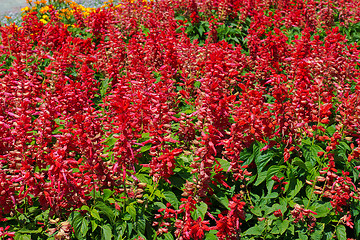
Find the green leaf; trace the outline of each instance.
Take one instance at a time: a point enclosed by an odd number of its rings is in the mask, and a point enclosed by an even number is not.
[[[229,205],[229,201],[225,194],[221,192],[218,193],[213,195],[213,196],[221,205],[229,210],[230,210]]]
[[[169,232],[165,234],[164,235],[164,240],[174,240],[174,239],[173,235]]]
[[[262,209],[258,206],[253,206],[255,207],[251,209],[250,207],[251,214],[252,213],[257,216],[262,217],[263,217]]]
[[[204,27],[202,26],[204,25],[200,25],[198,31],[199,29],[199,34],[202,35],[203,35],[203,34],[205,31]]]
[[[274,153],[273,152],[269,152],[265,154],[262,154],[259,156],[255,158],[255,162],[257,166],[257,169],[258,173],[261,173],[264,167],[273,159],[274,155]]]
[[[197,207],[196,209],[192,214],[193,219],[197,220],[199,217],[203,220],[204,220],[206,212],[207,212],[208,207],[206,203],[202,202],[201,201],[198,205],[197,203]]]
[[[111,80],[112,79],[104,79],[106,80],[102,80],[100,88],[100,93],[102,97],[105,96],[106,93],[109,86],[109,84]]]
[[[165,197],[165,198],[170,204],[176,208],[178,208],[179,204],[179,202],[176,196],[173,192],[167,191],[163,193]]]
[[[325,224],[323,223],[317,223],[317,226],[315,230],[311,235],[311,239],[314,240],[320,240],[322,239],[324,234],[323,233],[323,232],[325,228]]]
[[[147,144],[149,145],[146,145],[142,147],[141,146],[140,152],[143,153],[149,150],[151,150],[149,149],[153,146],[151,144]]]
[[[98,202],[95,206],[95,208],[99,209],[101,212],[102,213],[107,216],[112,223],[114,223],[115,217],[115,215],[112,209],[104,203],[102,202]]]
[[[258,176],[257,174],[257,179],[255,183],[253,184],[256,186],[260,185],[266,178],[267,176],[267,172],[259,172]]]
[[[264,229],[264,228],[258,225],[255,226],[250,228],[242,234],[246,235],[244,236],[249,235],[257,235],[257,236],[262,234],[262,232]]]
[[[110,225],[103,225],[105,226],[101,226],[101,239],[104,240],[108,240],[112,239],[112,231]]]
[[[267,171],[267,175],[266,179],[268,180],[272,178],[274,175],[278,175],[278,172],[279,174],[281,168],[279,166],[275,165],[271,166]]]
[[[330,136],[333,136],[334,132],[335,134],[336,129],[335,125],[332,125],[328,127],[327,128],[326,130]]]
[[[26,234],[20,234],[16,233],[14,239],[15,240],[31,240],[31,236]]]
[[[300,167],[301,168],[305,170],[307,170],[307,168],[305,164],[300,158],[296,157],[292,160],[292,164],[293,164]]]
[[[320,159],[317,154],[319,153],[317,152],[324,152],[324,151],[320,146],[316,145],[311,145],[311,142],[310,145],[306,144],[305,143],[302,147],[303,154],[305,158],[305,160],[311,163],[312,167],[314,167],[316,163],[320,161]],[[305,141],[304,141],[302,142],[309,143]]]
[[[299,239],[302,240],[308,240],[308,236],[304,233],[303,232],[299,232]]]
[[[137,233],[139,233],[143,235],[144,233],[145,235],[145,231],[146,223],[145,219],[141,218],[137,220],[136,225]]]
[[[93,232],[97,229],[98,225],[95,220],[90,220],[92,227],[92,232]]]
[[[318,214],[313,216],[316,218],[319,218],[326,217],[330,212],[332,208],[330,202],[326,202],[328,203],[315,203],[308,208]]]
[[[281,219],[277,219],[279,220],[276,220],[273,227],[271,231],[272,234],[278,234],[282,235],[287,229],[289,225],[290,221],[288,220],[286,220],[282,221]]]
[[[225,172],[229,170],[228,169],[230,168],[230,162],[228,162],[228,161],[224,159],[216,158],[216,159],[219,163],[221,167]]]
[[[205,240],[216,240],[219,238],[213,233],[207,233],[205,236]]]
[[[157,210],[162,208],[165,209],[166,207],[166,205],[161,202],[154,202],[154,204],[153,204],[157,209]]]
[[[41,233],[43,230],[41,227],[36,230],[31,230],[24,228],[23,228],[17,231],[20,233],[27,233],[32,234]]]
[[[136,208],[135,210],[134,206],[130,205],[126,207],[126,212],[128,212],[131,216],[133,219],[134,220],[136,220]]]
[[[284,234],[287,229],[288,229],[290,221],[288,220],[284,220],[279,226],[280,233],[281,235]]]
[[[102,197],[105,202],[115,191],[112,191],[109,189],[104,189],[103,192],[103,196]]]
[[[302,181],[296,178],[294,179],[290,179],[290,182],[288,190],[289,194],[288,196],[291,198],[294,198],[299,192],[303,186],[304,185]]]
[[[340,240],[346,240],[347,238],[346,233],[346,229],[344,225],[339,225],[336,227],[336,231],[337,239]]]
[[[358,217],[356,217],[354,221],[354,222],[355,235],[358,239],[360,235],[360,218]]]
[[[79,239],[81,239],[85,237],[87,233],[88,229],[88,225],[89,223],[85,216],[79,215],[77,215],[73,220],[71,224],[74,230],[75,236]]]
[[[98,220],[101,221],[100,215],[99,214],[97,210],[96,209],[92,209],[90,212],[92,217],[93,217]]]
[[[83,205],[80,209],[82,210],[89,211],[90,209],[87,205]]]

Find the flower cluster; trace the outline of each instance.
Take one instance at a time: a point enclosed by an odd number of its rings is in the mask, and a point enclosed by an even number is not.
[[[124,222],[133,220],[126,233],[133,238],[174,235],[178,239],[203,239],[208,236],[224,239],[288,237],[303,233],[316,238],[324,232],[342,231],[360,224],[359,218],[358,161],[360,154],[360,106],[360,84],[358,30],[360,7],[356,0],[343,1],[311,0],[290,1],[286,0],[184,0],[106,2],[102,7],[84,6],[69,0],[48,2],[41,0],[23,9],[21,27],[11,23],[0,28],[0,218],[29,214],[29,207],[49,211],[50,217],[61,217],[62,224],[49,232],[65,238],[71,238],[70,223],[74,219],[72,213],[95,208],[100,195],[115,194],[110,203],[118,215],[102,209],[101,216],[107,216],[114,225],[109,231],[118,231],[111,216],[116,215]],[[149,215],[143,218],[153,222],[153,228],[140,226],[138,212],[140,208]],[[125,199],[122,203],[114,198]]]

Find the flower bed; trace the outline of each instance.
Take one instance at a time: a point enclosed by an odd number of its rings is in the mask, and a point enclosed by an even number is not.
[[[339,1],[198,0],[126,1],[119,3],[108,2],[97,8],[86,7],[67,0],[34,3],[23,11],[21,25],[12,24],[1,27],[0,66],[0,237],[20,239],[251,239],[360,239],[359,192],[360,120],[359,53],[360,7],[355,0]]]

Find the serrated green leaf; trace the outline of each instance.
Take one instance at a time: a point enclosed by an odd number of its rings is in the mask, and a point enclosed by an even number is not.
[[[280,233],[281,235],[284,234],[287,229],[288,229],[290,222],[289,220],[284,220],[279,226]]]
[[[267,175],[266,179],[269,180],[275,175],[279,175],[277,174],[279,173],[281,168],[279,166],[275,165],[271,166],[267,171]]]
[[[153,204],[156,208],[161,209],[163,208],[164,210],[166,207],[166,205],[161,202],[154,202],[154,204]]]
[[[90,209],[87,205],[83,205],[80,209],[82,210],[89,211]]]
[[[308,236],[304,233],[303,232],[299,232],[299,239],[302,240],[308,240]]]
[[[358,217],[356,217],[354,221],[354,225],[355,235],[359,240],[360,232],[360,218]]]
[[[323,233],[323,232],[325,228],[325,224],[323,223],[317,223],[317,227],[313,233],[311,235],[311,239],[314,240],[321,240],[324,234]]]

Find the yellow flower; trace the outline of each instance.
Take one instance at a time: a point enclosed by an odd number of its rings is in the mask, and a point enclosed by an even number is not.
[[[46,20],[50,18],[46,15],[43,15],[42,18]]]
[[[27,6],[21,9],[22,12],[26,12],[30,10],[31,9]]]
[[[40,13],[44,13],[48,11],[50,8],[47,6],[43,7],[39,10]]]
[[[38,20],[44,24],[48,23],[47,22],[46,20],[42,19]]]

